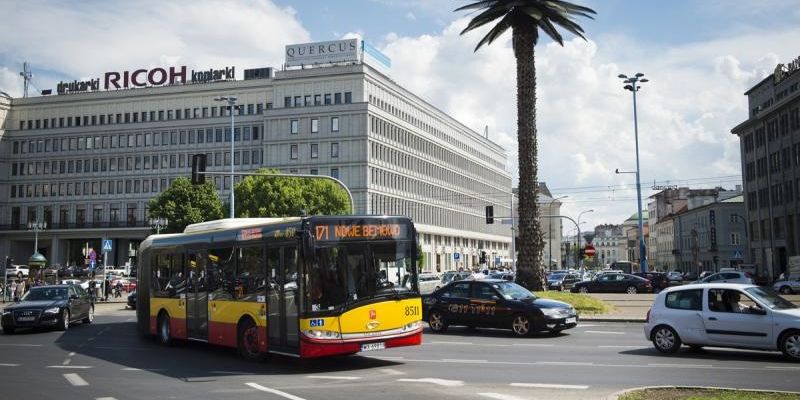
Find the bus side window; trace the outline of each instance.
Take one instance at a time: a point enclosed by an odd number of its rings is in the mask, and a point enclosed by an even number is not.
[[[256,302],[259,296],[264,296],[265,284],[266,279],[265,272],[263,267],[264,263],[263,249],[261,246],[255,247],[250,247],[238,248],[238,264],[235,295],[237,300]]]

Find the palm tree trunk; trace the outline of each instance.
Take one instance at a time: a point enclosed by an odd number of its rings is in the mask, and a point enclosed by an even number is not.
[[[534,48],[536,41],[536,27],[518,26],[513,29],[513,43],[517,65],[517,83],[518,133],[519,203],[518,207],[519,217],[518,233],[519,239],[519,257],[517,269],[517,281],[530,290],[542,290],[543,284],[541,269],[541,251],[543,247],[538,206],[536,202],[538,168],[537,163],[536,118],[536,82]]]

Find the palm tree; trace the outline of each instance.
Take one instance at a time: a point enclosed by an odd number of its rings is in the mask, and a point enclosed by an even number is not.
[[[559,0],[474,0],[470,4],[457,8],[456,12],[466,10],[483,10],[472,19],[461,35],[494,21],[500,19],[477,45],[475,51],[485,44],[490,44],[511,27],[513,45],[517,66],[517,111],[519,182],[519,215],[518,234],[520,246],[517,270],[517,281],[530,290],[541,290],[544,284],[542,271],[541,252],[544,245],[539,220],[539,210],[536,203],[537,173],[536,84],[534,49],[539,37],[540,29],[555,41],[563,46],[563,38],[556,25],[584,39],[583,30],[574,20],[575,16],[593,19],[595,11],[590,8]]]

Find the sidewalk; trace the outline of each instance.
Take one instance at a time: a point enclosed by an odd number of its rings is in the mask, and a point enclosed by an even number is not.
[[[644,322],[646,319],[646,315],[656,295],[654,294],[632,294],[598,293],[591,293],[588,295],[611,304],[615,309],[611,313],[601,314],[597,314],[581,316],[581,321],[629,322]],[[789,295],[784,297],[788,300],[796,304],[800,304],[800,295]]]

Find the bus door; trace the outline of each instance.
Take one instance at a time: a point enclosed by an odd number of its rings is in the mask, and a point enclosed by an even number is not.
[[[190,250],[188,260],[188,272],[186,302],[187,310],[187,326],[188,338],[193,339],[208,340],[208,321],[207,262],[205,251],[199,250]]]
[[[271,247],[267,249],[267,273],[269,277],[267,300],[268,318],[267,324],[268,332],[268,348],[273,352],[291,354],[295,355],[299,353],[299,333],[298,316],[300,293],[299,287],[300,281],[298,274],[298,248],[296,244],[277,247]]]

